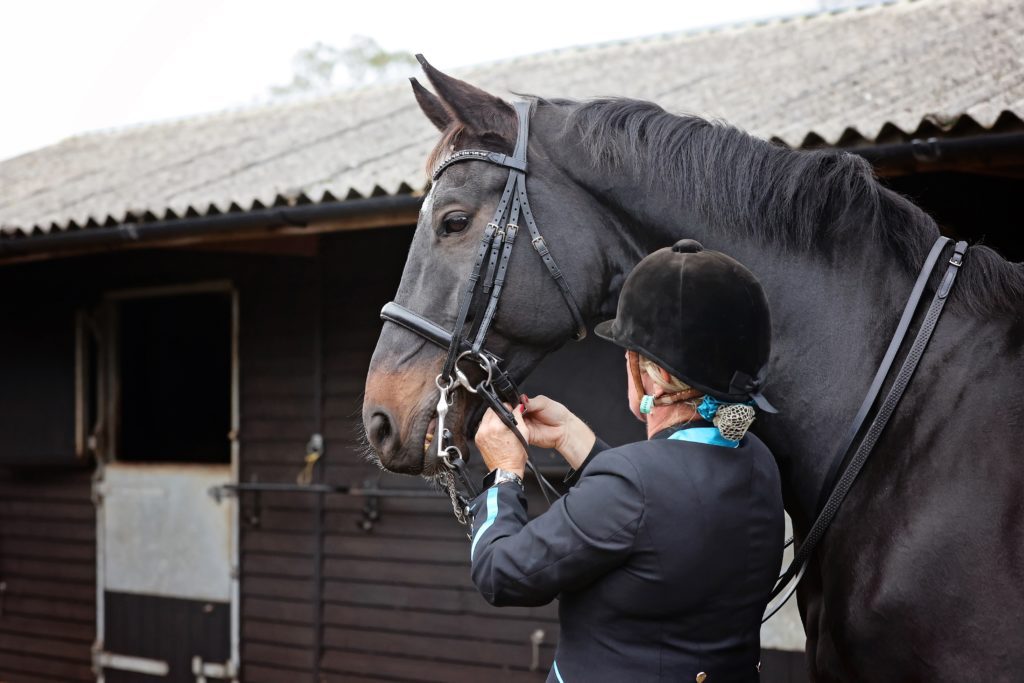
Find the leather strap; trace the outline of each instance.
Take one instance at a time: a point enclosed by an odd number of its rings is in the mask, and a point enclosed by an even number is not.
[[[468,281],[460,301],[455,326],[452,332],[452,340],[460,340],[464,337],[463,332],[471,304],[474,298],[477,283],[484,260],[497,229],[495,223],[490,223],[485,228]],[[460,343],[454,341],[450,345],[441,374],[442,379],[447,379],[451,377],[459,354]]]
[[[653,399],[655,405],[665,406],[692,399],[702,395],[705,392],[693,388],[664,394]],[[629,365],[630,373],[638,399],[645,395],[646,391],[643,385],[642,372],[640,365],[640,354],[635,351],[629,351]]]
[[[575,330],[573,336],[574,340],[579,341],[586,337],[587,331],[585,322],[566,279],[551,254],[544,238],[541,234],[534,218],[527,197],[525,176],[521,176],[517,186],[524,219],[531,236],[531,244],[540,256],[549,273],[558,286],[573,319]]]
[[[443,161],[433,172],[432,179],[436,181],[446,168],[457,162],[469,160],[484,161],[516,171],[525,173],[527,169],[527,164],[526,160],[491,151],[471,149],[467,149],[454,153]]]
[[[387,302],[380,312],[381,319],[402,326],[443,349],[451,345],[452,333],[416,313],[394,302]],[[494,393],[506,403],[515,404],[520,394],[518,388],[507,372],[502,369],[503,359],[484,348],[479,353],[487,358],[493,369],[491,383],[494,388]],[[469,342],[463,339],[460,345],[460,352],[472,349]]]
[[[493,392],[491,388],[481,383],[477,388],[478,393],[495,413],[516,437],[526,452],[529,453],[529,445],[523,437],[516,424],[514,417],[510,411]],[[533,474],[537,480],[542,493],[549,507],[553,500],[557,500],[561,495],[546,478],[538,471],[531,458],[527,457],[526,466]]]
[[[860,431],[871,408],[874,404],[910,327],[915,312],[937,261],[944,248],[953,241],[948,238],[940,236],[933,245],[920,271],[907,302],[895,332],[862,403],[843,439],[834,454],[819,495],[816,509],[819,513],[833,488],[840,468],[847,456],[854,439]]]
[[[558,288],[569,309],[575,328],[573,335],[574,340],[582,340],[587,334],[586,323],[564,274],[559,268],[542,235],[533,216],[528,197],[526,186],[527,151],[530,117],[530,103],[525,101],[516,101],[515,106],[519,127],[513,156],[476,149],[462,150],[453,154],[438,165],[433,174],[433,180],[437,180],[443,171],[453,164],[465,161],[483,161],[510,169],[509,177],[494,215],[493,224],[501,227],[511,199],[514,216],[521,210],[527,228],[531,236],[531,242]],[[511,217],[509,223],[516,223],[516,218]],[[477,337],[482,337],[478,328]],[[488,332],[484,329],[483,338]]]
[[[968,247],[967,242],[961,241],[956,243],[945,273],[923,320],[913,343],[890,389],[853,456],[826,500],[825,504],[807,535],[800,544],[790,565],[780,577],[771,595],[772,599],[784,590],[787,583],[797,574],[810,558],[837,514],[841,504],[852,487],[908,386],[938,322]],[[924,266],[921,272],[930,276],[930,271]],[[941,243],[943,248],[951,239]]]

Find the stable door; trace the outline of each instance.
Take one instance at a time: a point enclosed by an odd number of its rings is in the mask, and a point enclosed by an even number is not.
[[[189,683],[237,679],[238,663],[237,640],[237,510],[234,498],[215,495],[219,485],[236,480],[237,370],[236,364],[237,296],[227,283],[206,284],[111,293],[95,317],[96,381],[100,407],[95,410],[96,420],[91,439],[101,460],[94,489],[97,513],[98,557],[98,608],[95,662],[98,680],[107,683],[144,683],[154,681]]]

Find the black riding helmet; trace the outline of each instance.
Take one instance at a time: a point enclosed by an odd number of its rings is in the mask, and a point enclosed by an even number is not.
[[[660,249],[643,259],[628,276],[619,298],[616,318],[599,324],[594,330],[597,335],[625,348],[642,354],[690,386],[724,402],[753,402],[767,413],[776,411],[762,394],[770,351],[771,321],[767,299],[759,282],[751,272],[736,260],[720,252],[705,249],[695,240],[683,239],[670,248]]]

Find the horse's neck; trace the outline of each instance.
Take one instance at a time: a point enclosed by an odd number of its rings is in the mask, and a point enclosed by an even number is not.
[[[630,230],[629,241],[645,254],[684,238],[695,238],[707,248],[726,252],[750,268],[761,281],[771,305],[774,331],[771,373],[766,394],[781,411],[778,416],[762,415],[754,429],[774,451],[784,475],[790,512],[814,510],[836,445],[848,426],[867,387],[898,314],[901,293],[909,290],[909,276],[882,251],[871,252],[868,244],[851,244],[849,249],[825,255],[814,250],[796,251],[715,224],[714,219],[693,214],[679,193],[657,188],[658,179],[650,178],[634,186],[618,186],[605,195],[620,213],[619,229]],[[620,258],[611,270],[627,273],[637,261],[635,254],[610,252],[609,258]]]

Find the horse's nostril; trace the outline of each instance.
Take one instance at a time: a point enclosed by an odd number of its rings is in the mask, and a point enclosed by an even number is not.
[[[396,449],[397,445],[391,418],[385,411],[377,410],[371,416],[368,425],[367,434],[370,445],[381,455],[386,454]]]

